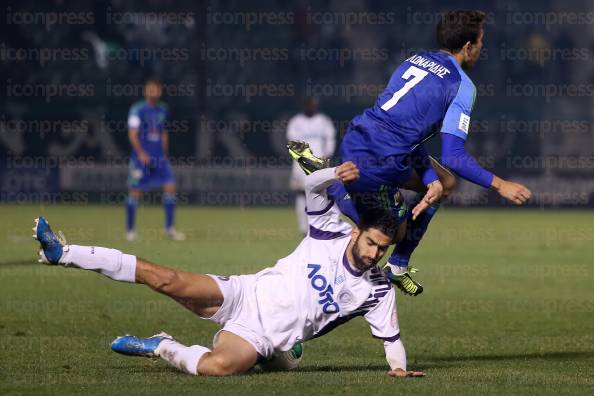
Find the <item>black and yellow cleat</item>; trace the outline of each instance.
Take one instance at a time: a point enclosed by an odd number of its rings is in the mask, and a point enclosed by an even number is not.
[[[413,267],[409,267],[404,271],[397,271],[397,267],[388,263],[384,266],[383,271],[390,281],[404,293],[413,296],[417,296],[423,292],[423,286],[412,278],[411,274],[418,272],[418,269]]]
[[[307,176],[308,175],[318,170],[329,167],[330,163],[329,159],[320,158],[314,155],[310,148],[308,143],[301,141],[289,141],[286,146],[290,154],[298,163]]]

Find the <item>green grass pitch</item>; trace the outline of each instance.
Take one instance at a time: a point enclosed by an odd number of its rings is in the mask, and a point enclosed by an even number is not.
[[[30,238],[33,217],[45,215],[56,230],[61,228],[72,243],[114,247],[172,267],[199,272],[223,274],[250,273],[274,264],[299,243],[291,209],[226,209],[182,207],[178,212],[178,225],[190,238],[184,243],[169,242],[161,237],[162,209],[148,206],[139,210],[139,230],[143,240],[132,244],[123,240],[123,208],[99,206],[5,206],[0,206],[1,229],[0,250],[0,394],[83,394],[87,395],[176,394],[290,395],[347,394],[594,394],[594,211],[506,210],[465,210],[444,208],[435,220],[414,259],[426,292],[415,299],[398,294],[399,319],[410,368],[426,370],[426,378],[397,380],[385,376],[387,369],[381,342],[372,338],[364,321],[359,318],[321,338],[305,344],[303,365],[295,372],[255,374],[225,378],[192,377],[178,372],[163,362],[119,356],[111,352],[108,345],[117,334],[150,335],[164,329],[182,342],[210,345],[216,325],[202,321],[172,301],[139,285],[120,284],[90,272],[39,265],[36,261],[36,243]]]

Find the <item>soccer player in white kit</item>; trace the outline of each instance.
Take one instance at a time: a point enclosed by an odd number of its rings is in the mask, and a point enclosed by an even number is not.
[[[303,107],[303,111],[292,117],[288,122],[286,136],[288,141],[303,141],[308,143],[313,152],[324,158],[329,158],[333,156],[336,145],[336,130],[332,121],[328,116],[319,111],[319,104],[317,99],[313,97],[308,97],[304,100]],[[293,163],[290,180],[290,187],[296,193],[295,204],[299,231],[306,236],[308,229],[308,217],[306,213],[305,182],[305,175],[296,162]]]
[[[201,345],[185,346],[164,333],[148,338],[129,336],[119,337],[111,344],[114,351],[130,355],[160,357],[179,369],[191,374],[216,375],[229,375],[247,372],[261,359],[265,359],[280,351],[289,351],[295,344],[318,337],[357,316],[362,316],[368,322],[373,336],[383,340],[386,358],[390,367],[388,374],[395,377],[424,376],[422,372],[407,371],[405,351],[400,336],[394,290],[377,265],[392,243],[397,225],[391,213],[373,210],[363,215],[359,227],[352,227],[341,219],[339,209],[326,195],[326,187],[337,181],[350,182],[359,178],[358,170],[353,163],[347,162],[335,168],[322,169],[307,176],[305,184],[309,211],[310,233],[289,256],[281,259],[274,266],[250,275],[224,276],[196,274],[170,269],[113,249],[85,246],[67,245],[63,237],[56,236],[43,218],[37,218],[34,237],[41,242],[40,256],[44,262],[95,271],[119,281],[141,283],[174,299],[199,316],[219,324],[222,328],[214,337],[212,350]]]

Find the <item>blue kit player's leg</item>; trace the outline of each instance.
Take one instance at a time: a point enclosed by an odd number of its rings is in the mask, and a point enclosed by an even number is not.
[[[165,218],[164,226],[166,235],[173,240],[177,240],[180,241],[185,240],[185,234],[176,230],[174,225],[176,202],[176,187],[173,175],[169,161],[164,158],[159,161],[156,175],[159,179],[159,183],[163,185],[163,203]]]
[[[351,160],[358,166],[360,173],[360,179],[345,187],[354,202],[355,207],[360,212],[369,207],[379,207],[392,210],[400,221],[404,221],[408,215],[407,206],[404,202],[400,203],[395,200],[398,187],[403,186],[411,179],[414,173],[409,155],[400,155],[382,156],[382,148],[375,148],[367,142],[357,130],[347,132],[341,146],[341,154],[343,161]],[[393,266],[388,263],[384,270],[393,283],[404,292],[411,295],[417,295],[423,292],[423,286],[412,279],[410,275],[415,269],[409,270],[407,265],[403,268]],[[408,242],[404,241],[405,248]],[[398,246],[404,242],[398,242]]]
[[[409,261],[411,256],[426,232],[430,222],[441,205],[438,203],[434,203],[422,213],[413,221],[412,218],[412,214],[409,214],[406,233],[402,241],[399,242],[394,249],[392,254],[387,262],[397,267],[393,272],[397,273],[406,271],[409,265]],[[420,192],[410,206],[413,207],[420,202],[424,195]]]
[[[353,223],[358,224],[360,219],[360,215],[355,206],[353,201],[345,188],[344,184],[340,182],[336,182],[327,188],[327,192],[330,199],[332,199],[337,205],[342,213],[346,216],[350,218]]]
[[[143,166],[139,163],[137,159],[131,158],[129,166],[128,184],[129,192],[126,202],[126,239],[132,241],[137,239],[137,235],[135,231],[136,214],[139,201],[142,195],[142,190],[146,181],[146,172]]]
[[[426,210],[418,216],[416,220],[409,219],[406,233],[403,240],[395,247],[393,253],[389,259],[389,263],[400,268],[395,270],[396,272],[406,270],[411,256],[426,232],[430,223],[440,206],[439,202],[433,204]],[[443,192],[442,199],[447,198],[454,188],[456,183],[454,175],[437,161],[429,156],[428,158],[432,167],[436,172],[443,187]],[[421,181],[418,175],[421,171],[415,168],[416,172],[405,185],[404,188],[418,193],[411,205],[412,208],[421,200],[426,192],[426,188]]]

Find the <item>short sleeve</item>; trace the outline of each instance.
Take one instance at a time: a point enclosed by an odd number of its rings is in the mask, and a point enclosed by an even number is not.
[[[137,105],[133,105],[130,109],[128,117],[128,128],[135,129],[139,127],[141,123],[141,120],[139,114],[139,106]]]
[[[442,125],[441,132],[454,135],[466,140],[468,135],[470,123],[470,117],[475,98],[476,89],[473,83],[466,79],[462,79],[458,88],[457,94],[452,101],[447,110]]]
[[[396,303],[394,290],[391,284],[387,282],[388,291],[383,297],[379,297],[380,301],[377,305],[367,312],[364,316],[370,326],[372,334],[374,337],[393,342],[400,338],[400,333],[397,315]]]

